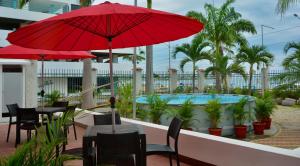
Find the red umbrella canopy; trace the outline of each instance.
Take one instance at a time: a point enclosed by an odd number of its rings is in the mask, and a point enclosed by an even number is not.
[[[42,55],[44,57],[43,59],[46,60],[66,59],[80,59],[91,58],[95,58],[95,56],[88,53],[89,52],[83,51],[53,51],[37,49],[24,48],[19,46],[13,45],[11,45],[0,49],[0,58],[17,59],[25,59],[42,60],[42,59]]]
[[[15,32],[9,34],[8,39],[11,43],[25,47],[53,50],[84,50],[105,49],[109,49],[109,40],[112,40],[112,48],[120,48],[150,45],[180,39],[197,33],[203,29],[203,24],[202,24],[196,20],[183,16],[166,12],[115,3],[105,2],[101,4],[83,8],[66,13],[35,23],[19,29]]]

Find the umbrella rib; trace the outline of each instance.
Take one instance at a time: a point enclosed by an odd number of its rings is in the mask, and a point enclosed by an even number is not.
[[[66,40],[76,29],[76,27],[73,27],[72,31],[68,33],[65,35],[64,34],[63,40]],[[62,42],[57,42],[57,44],[52,48],[56,48],[62,43],[64,42]],[[73,21],[80,21],[80,17],[77,17],[76,19],[75,17]],[[68,23],[67,25],[69,25]]]
[[[33,32],[29,32],[29,35],[28,34],[28,33],[24,33],[24,35],[19,35],[21,36],[17,38],[19,39],[16,39],[17,41],[22,42],[22,40],[25,40],[26,42],[26,37],[28,36],[31,36],[38,33],[43,31],[43,29],[44,31],[46,26],[46,28],[51,30],[52,28],[54,29],[56,29],[52,27],[54,27],[58,24],[60,23],[64,23],[61,21],[60,22],[56,22],[52,24],[50,23],[52,22],[45,22],[49,24],[49,25],[42,26],[38,26],[37,30],[34,29]],[[37,39],[41,36],[45,34],[40,34],[42,35],[39,35],[36,37],[30,40],[33,41]],[[24,27],[24,29],[27,28],[25,29],[30,29],[30,24],[28,27]],[[21,34],[23,34],[22,32]]]
[[[148,21],[152,16],[151,14],[146,14],[148,15],[143,15],[145,16],[141,18],[141,21],[137,22],[135,22],[133,21],[134,24],[130,25],[128,25],[125,23],[129,28],[127,28],[121,31],[114,36],[118,36],[126,32],[135,27],[139,27],[137,26]]]
[[[85,24],[87,25],[85,29],[87,29],[93,24],[90,24],[90,21],[89,22],[86,20],[91,20],[93,19],[83,19],[83,22],[85,22],[89,24]],[[78,37],[76,38],[79,39],[75,41],[78,41],[81,37],[86,31],[82,30],[82,31]],[[74,42],[72,46],[71,45],[71,49],[73,49],[77,43],[77,42]]]
[[[86,31],[95,35],[100,36],[104,38],[106,38],[108,37],[104,35],[96,32],[94,31],[88,30],[90,29],[85,29],[80,26],[73,24],[69,24],[71,23],[67,22],[67,20],[63,20],[65,23],[73,27],[77,28],[81,30]]]

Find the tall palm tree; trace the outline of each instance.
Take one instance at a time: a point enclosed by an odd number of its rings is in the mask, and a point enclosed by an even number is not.
[[[153,46],[146,46],[146,85],[146,89],[145,89],[147,94],[152,94],[153,92]],[[151,9],[152,7],[152,0],[147,0],[147,8]]]
[[[138,65],[140,61],[141,62],[145,60],[145,56],[143,55],[145,55],[145,51],[139,48],[138,47],[138,52],[136,56],[136,61]],[[132,63],[133,57],[134,56],[123,56],[122,59],[124,60],[131,61]]]
[[[237,44],[241,45],[248,43],[242,33],[247,32],[254,34],[256,33],[255,27],[251,21],[242,18],[242,15],[238,12],[231,6],[236,0],[227,0],[222,6],[218,8],[211,4],[205,4],[204,8],[206,12],[205,14],[194,11],[187,12],[187,16],[197,19],[201,22],[204,23],[205,27],[202,33],[206,35],[207,39],[213,43],[215,48],[214,53],[216,57],[221,56],[227,51],[229,51]],[[216,77],[216,87],[218,91],[221,91],[221,81],[220,72],[215,73]]]
[[[196,64],[198,61],[206,59],[209,60],[211,59],[211,56],[207,49],[210,44],[209,42],[206,42],[203,35],[198,35],[192,40],[191,44],[186,43],[176,47],[173,56],[173,58],[176,58],[176,55],[179,53],[183,53],[186,57],[180,61],[180,69],[183,71],[186,64],[190,62],[192,63],[193,78],[192,85],[193,91],[194,93],[195,85],[195,76]]]
[[[245,45],[241,47],[238,54],[237,53],[236,59],[237,63],[247,63],[250,65],[249,72],[249,76],[248,91],[249,95],[251,95],[252,79],[254,70],[253,69],[253,68],[256,63],[257,67],[257,70],[259,70],[260,65],[263,64],[268,65],[272,62],[274,58],[273,55],[266,50],[266,47],[262,46],[254,45],[250,47],[246,45]]]
[[[205,75],[208,76],[209,74],[220,73],[222,84],[223,82],[223,88],[226,93],[228,90],[228,86],[227,77],[234,73],[242,75],[242,77],[246,80],[247,78],[246,73],[244,67],[237,63],[228,64],[230,59],[228,56],[224,56],[218,55],[218,56],[214,58],[214,62],[213,66],[209,67],[205,70]]]
[[[300,2],[300,0],[278,0],[276,10],[277,13],[283,15],[291,6],[296,4]]]
[[[291,43],[287,43],[284,49],[284,52],[287,54],[291,49],[295,50],[283,60],[282,65],[284,67],[285,71],[286,72],[284,72],[274,78],[284,82],[285,82],[283,86],[289,87],[293,87],[295,84],[300,82],[300,42],[296,43],[297,42],[289,42]]]

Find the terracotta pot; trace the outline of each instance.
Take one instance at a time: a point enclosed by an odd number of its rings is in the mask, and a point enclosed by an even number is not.
[[[193,131],[193,129],[191,128],[183,128],[186,130]]]
[[[263,122],[253,122],[254,132],[254,134],[259,135],[263,135],[264,133],[265,123]]]
[[[237,125],[235,126],[234,126],[236,138],[241,139],[242,139],[246,138],[247,130],[247,126],[243,125]]]
[[[265,123],[265,129],[270,129],[271,125],[271,123],[272,119],[270,118],[265,118],[260,121]]]
[[[208,129],[209,133],[209,134],[217,136],[221,136],[222,130],[222,128],[210,128]]]

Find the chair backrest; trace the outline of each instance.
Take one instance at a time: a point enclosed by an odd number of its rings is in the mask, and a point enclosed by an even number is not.
[[[17,116],[17,110],[19,107],[17,103],[13,104],[6,105],[9,112],[11,118],[12,117]]]
[[[171,122],[168,129],[167,138],[167,145],[170,145],[170,137],[174,139],[175,140],[174,145],[175,143],[175,149],[177,152],[178,139],[179,135],[182,125],[182,120],[178,119],[180,118],[174,117]]]
[[[94,115],[94,125],[111,125],[112,123],[112,114],[110,113],[105,113],[107,114],[98,115]],[[115,124],[121,124],[121,121],[119,113],[116,112],[115,115]]]
[[[98,133],[97,136],[96,144],[97,148],[97,164],[99,165],[107,163],[112,164],[116,164],[122,162],[124,163],[121,165],[127,165],[128,161],[132,162],[128,165],[140,166],[142,161],[141,156],[141,145],[139,136],[138,132],[133,132],[133,133],[111,134],[106,134]]]
[[[36,125],[39,121],[39,115],[36,111],[35,108],[18,108],[17,111],[17,122],[19,123],[23,123],[23,122],[25,123],[30,121],[32,123],[36,123]]]
[[[67,101],[55,101],[52,105],[52,107],[68,107],[69,102]]]

